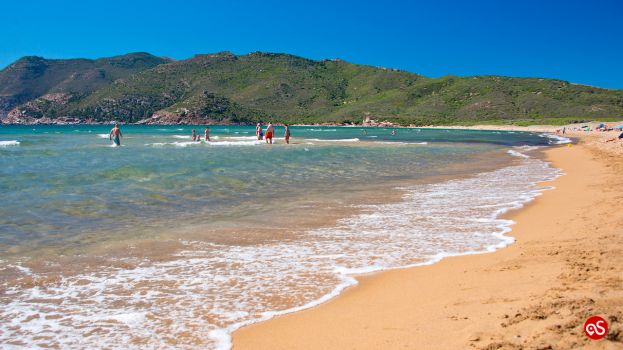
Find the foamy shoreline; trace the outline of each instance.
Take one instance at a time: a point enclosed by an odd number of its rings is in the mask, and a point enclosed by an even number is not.
[[[6,309],[24,333],[13,333],[17,328],[6,329],[12,338],[34,346],[36,336],[46,334],[56,343],[70,348],[76,346],[81,332],[94,331],[100,326],[115,330],[99,340],[97,344],[115,347],[125,343],[129,336],[146,341],[145,345],[155,346],[171,340],[157,334],[166,334],[159,321],[163,316],[181,328],[191,326],[206,337],[201,345],[222,350],[231,346],[229,335],[235,329],[279,315],[304,310],[328,301],[356,283],[353,276],[384,270],[433,264],[448,256],[479,253],[496,250],[514,241],[506,235],[512,222],[498,218],[504,212],[521,206],[542,192],[533,185],[556,175],[553,169],[543,168],[544,162],[526,157],[531,150],[516,148],[512,165],[451,180],[404,187],[404,199],[400,202],[371,205],[362,213],[346,217],[335,226],[313,230],[306,233],[317,238],[309,241],[279,242],[248,247],[207,244],[189,242],[188,248],[177,255],[175,260],[151,263],[147,261],[129,268],[109,268],[104,266],[95,273],[81,273],[61,278],[60,287],[42,285],[27,289],[13,288],[9,290],[11,300]],[[323,287],[317,294],[305,295],[290,308],[268,307],[270,299],[260,303],[252,292],[266,287],[261,284],[266,279],[281,287],[276,299]],[[218,297],[227,294],[227,288],[216,294],[206,290],[232,280],[236,286],[247,284],[251,287],[242,290],[243,298],[232,300]],[[287,285],[279,285],[281,273],[293,282],[295,290],[290,293]],[[163,293],[157,286],[175,283],[172,294]],[[17,268],[26,278],[39,279],[38,273]],[[150,308],[134,307],[135,303],[166,311],[150,316]],[[310,272],[323,272],[325,280],[310,280]],[[188,312],[209,315],[210,319],[189,317]],[[191,302],[197,295],[206,298],[200,305]],[[480,189],[483,183],[490,184],[485,197]],[[44,309],[30,300],[44,300]],[[59,306],[45,300],[65,300]],[[475,212],[468,212],[478,202],[480,209]],[[407,221],[417,215],[424,215],[419,220]],[[453,236],[447,233],[464,226]],[[421,235],[417,240],[411,236],[415,231]],[[73,316],[60,319],[54,317],[64,314]],[[440,222],[433,221],[445,215],[449,216]],[[512,158],[499,151],[501,158]],[[185,339],[179,342],[188,347]],[[217,281],[216,285],[204,281]]]
[[[607,208],[612,205],[612,197],[595,190],[595,184],[613,180],[600,162],[590,159],[591,150],[606,151],[615,156],[620,170],[622,149],[621,144],[604,142],[615,133],[570,132],[566,135],[580,139],[580,146],[559,147],[546,150],[547,157],[555,166],[563,169],[568,175],[552,182],[557,190],[548,192],[525,209],[511,214],[510,218],[518,222],[511,234],[521,242],[492,254],[449,258],[430,266],[381,273],[359,278],[360,285],[347,291],[332,301],[310,310],[281,317],[242,329],[234,334],[234,349],[272,349],[287,348],[310,349],[338,349],[355,347],[360,349],[389,348],[421,348],[452,349],[485,345],[495,340],[521,344],[531,340],[528,336],[510,339],[510,335],[534,328],[531,324],[520,320],[510,333],[500,327],[502,314],[527,307],[535,301],[518,296],[545,292],[550,285],[557,285],[556,279],[558,262],[553,261],[558,255],[539,255],[541,259],[552,260],[550,267],[538,260],[531,264],[521,258],[526,254],[535,254],[531,246],[544,240],[556,240],[558,245],[570,244],[565,239],[580,242],[592,232],[583,230],[581,225],[590,225],[590,221],[559,225],[577,214],[576,210],[588,202]],[[554,344],[554,348],[563,348],[571,341],[584,343],[581,330],[574,339],[543,329],[534,340]],[[598,315],[621,312],[621,305],[617,307],[605,300],[606,309],[597,310]],[[553,127],[516,128],[510,127],[503,130],[551,132]],[[501,262],[509,260],[501,266],[522,265],[520,270],[494,268]],[[533,284],[530,280],[535,274],[551,282]],[[469,297],[477,302],[462,305],[459,301]],[[387,329],[405,329],[406,333],[381,331]],[[568,296],[563,301],[575,306],[573,297]],[[588,292],[588,288],[586,293],[596,300],[604,299]],[[614,226],[605,224],[604,228],[611,233]],[[504,301],[514,295],[518,295],[517,301]],[[492,298],[503,298],[498,302],[485,302]],[[437,337],[441,334],[456,334],[452,337]],[[616,250],[622,251],[622,244],[618,243]],[[621,242],[621,235],[613,237]],[[608,290],[604,295],[610,295],[613,290]],[[576,327],[582,328],[580,320]],[[513,259],[522,261],[513,264]]]
[[[346,288],[358,283],[354,276],[359,276],[360,280],[379,276],[399,270],[408,270],[412,267],[428,265],[437,266],[439,261],[443,264],[447,257],[466,255],[478,255],[504,247],[513,242],[513,239],[505,235],[510,229],[512,221],[499,217],[508,211],[520,208],[541,194],[544,189],[533,188],[534,184],[552,179],[547,176],[543,179],[533,179],[528,176],[539,173],[530,168],[522,168],[510,173],[503,173],[513,166],[486,173],[478,173],[466,179],[453,180],[413,187],[416,189],[405,188],[405,202],[371,206],[371,212],[347,218],[329,232],[315,232],[319,237],[328,238],[335,236],[347,238],[344,247],[354,249],[354,253],[346,255],[358,258],[370,258],[359,266],[338,261],[329,269],[339,282],[333,289],[313,300],[298,306],[280,311],[265,311],[257,317],[230,324],[226,327],[205,329],[200,332],[215,340],[217,349],[225,349],[231,346],[229,333],[241,327],[277,316],[276,320],[281,319],[283,314],[298,315],[298,311],[309,309],[317,310],[340,300],[357,288]],[[470,220],[452,221],[453,218],[471,218],[479,225],[490,222],[491,226],[483,226],[483,235],[488,235],[481,246],[470,248],[469,244],[435,254],[423,255],[425,259],[413,263],[405,262],[392,254],[404,251],[413,253],[415,247],[408,246],[409,241],[389,235],[390,237],[374,236],[374,232],[380,228],[392,227],[393,222],[417,217],[419,214],[433,218],[448,216],[442,223],[436,223],[431,227],[442,227],[441,231],[435,233],[433,237],[435,241],[439,241],[445,232],[452,232],[453,228],[469,226]],[[86,295],[92,295],[95,290],[90,290],[86,281],[105,290],[124,285],[128,285],[146,275],[156,279],[167,276],[169,272],[177,273],[183,267],[181,279],[189,283],[182,283],[180,291],[187,292],[190,299],[195,295],[202,295],[192,290],[200,285],[196,281],[211,281],[214,276],[210,275],[210,260],[204,259],[213,257],[226,247],[209,246],[204,248],[199,246],[197,252],[193,249],[182,253],[179,260],[174,263],[166,262],[152,266],[141,266],[137,269],[125,271],[114,271],[102,270],[95,276],[85,275],[63,281],[69,285],[74,285]],[[139,312],[114,313],[115,308],[107,309],[103,309],[95,312],[92,327],[96,326],[98,322],[119,322],[130,327],[135,327],[146,322],[146,314]],[[35,288],[32,294],[20,299],[14,290],[10,291],[17,303],[10,306],[20,308],[19,302],[29,304],[29,300],[53,300],[60,296],[67,300],[64,305],[72,306],[73,290],[56,290],[62,294],[57,295]],[[504,179],[513,184],[512,176],[518,176],[523,181],[527,179],[530,188],[522,188],[511,191],[508,200],[499,208],[499,198],[491,202],[480,202],[490,195],[503,195],[508,189],[507,182],[496,186],[495,179]],[[545,162],[532,162],[533,147],[513,147],[506,152],[510,155],[516,157],[516,163],[542,166]],[[55,315],[60,314],[52,308],[41,312],[38,319],[49,321],[33,322],[29,325],[49,326],[55,324]],[[489,214],[482,217],[465,212],[453,213],[446,208],[467,208],[472,206],[490,208]],[[387,249],[377,252],[369,246],[356,244],[357,237],[362,235],[362,230],[368,231],[372,241]],[[173,320],[181,320],[185,312],[198,312],[203,309],[187,305],[174,308],[170,315]],[[245,310],[230,310],[217,307],[215,312],[222,314],[225,320],[233,320],[244,316]],[[426,194],[446,193],[446,197],[432,201],[428,200],[418,204],[416,200]],[[149,335],[163,333],[151,328],[153,321],[140,327],[146,340]],[[293,256],[286,255],[280,268],[291,271],[293,262],[298,266]],[[389,221],[380,223],[368,219],[378,220],[378,213],[398,213],[394,216],[388,216]],[[249,263],[246,259],[250,252],[241,250],[237,253],[241,264]],[[153,296],[151,291],[140,288],[131,293],[144,293],[140,300]],[[584,143],[592,137],[600,137],[607,134],[589,133],[590,137],[583,134],[579,134]],[[71,332],[71,328],[64,328],[69,323],[65,320],[57,325],[61,329],[66,329],[59,336]],[[296,251],[300,244],[293,246],[285,246],[280,251],[287,252]],[[559,143],[569,141],[550,134],[544,135]],[[72,312],[81,317],[83,308],[77,303]],[[467,194],[469,200],[462,205],[460,200],[468,189],[475,190]],[[404,225],[412,230],[421,221],[415,220]],[[315,250],[324,254],[329,251],[328,246],[318,246]],[[264,252],[266,257],[276,258],[274,252],[269,249]],[[437,211],[431,209],[430,203],[441,203]],[[22,320],[26,324],[37,311],[35,307],[33,314]],[[28,276],[30,271],[14,267]],[[231,260],[229,255],[224,254],[222,261]],[[185,137],[182,135],[173,135],[173,139]],[[619,147],[620,143],[609,143],[615,147]],[[571,146],[562,149],[574,149],[578,146]],[[469,238],[466,243],[476,240]],[[481,181],[475,184],[468,181]],[[328,257],[317,261],[332,259]],[[498,172],[498,175],[486,176]],[[388,271],[378,274],[373,272]],[[178,311],[183,313],[176,317]],[[321,304],[324,306],[312,308]]]
[[[405,201],[374,206],[371,212],[344,219],[337,227],[316,230],[310,234],[320,236],[320,243],[334,236],[345,238],[341,241],[330,241],[328,245],[310,246],[317,253],[330,252],[335,244],[343,246],[335,252],[345,255],[333,265],[326,266],[339,281],[329,292],[302,305],[280,311],[264,311],[259,316],[238,321],[222,328],[211,329],[206,334],[215,342],[214,349],[227,349],[231,347],[230,333],[242,327],[278,316],[308,309],[326,302],[337,296],[347,288],[358,284],[354,276],[392,269],[400,269],[434,264],[447,257],[492,252],[513,242],[511,237],[506,236],[514,222],[498,218],[506,211],[519,208],[539,195],[543,189],[534,188],[534,183],[547,180],[559,175],[552,169],[548,169],[542,161],[535,159],[528,160],[524,154],[519,164],[466,178],[406,188]],[[22,296],[19,290],[8,291],[15,301],[6,306],[8,310],[18,315],[31,299],[64,299],[63,307],[74,313],[81,313],[79,304],[74,305],[72,295],[93,295],[92,286],[106,290],[131,283],[136,280],[161,278],[183,267],[192,272],[193,277],[187,272],[177,278],[189,282],[180,286],[183,291],[195,289],[194,280],[211,280],[211,257],[221,254],[222,261],[243,257],[253,253],[243,247],[235,248],[241,251],[228,253],[226,246],[216,247],[209,245],[190,248],[200,243],[189,242],[189,250],[179,254],[180,260],[142,266],[129,270],[101,270],[96,277],[86,274],[64,279],[64,289],[48,291],[37,289]],[[447,211],[449,201],[455,203],[456,212],[449,215],[460,221],[444,220],[448,222],[429,238],[435,241],[433,248],[439,250],[439,240],[443,238],[450,244],[445,251],[422,257],[418,262],[404,264],[400,262],[408,260],[412,250],[422,246],[426,242],[420,241],[414,242],[412,237],[388,236],[382,233],[372,240],[381,242],[382,251],[375,251],[375,246],[367,246],[366,237],[372,234],[378,225],[388,226],[395,218],[387,217],[384,222],[377,223],[379,213],[397,212],[411,217],[432,204],[423,194],[435,195],[449,191],[428,215],[435,217]],[[468,213],[462,212],[471,205],[478,203],[484,208],[490,207],[480,216],[476,216],[464,243],[453,246],[454,237],[442,237],[443,232],[457,226]],[[97,323],[103,320],[114,320],[131,326],[145,323],[146,314],[137,310],[120,314],[103,306],[83,316],[91,318]],[[280,247],[261,249],[260,254],[275,257],[287,252],[283,266],[291,269],[296,256],[290,256],[301,243],[294,246],[285,243]],[[467,190],[478,191],[478,183],[487,183],[493,186],[487,193],[492,199],[473,202],[474,195],[466,196],[464,205],[457,204],[458,193]],[[71,335],[72,329],[62,322],[52,327],[66,330],[56,340],[71,347],[72,341]],[[35,313],[46,319],[63,312],[52,307],[45,311],[29,307],[29,313]],[[382,261],[373,260],[388,249],[405,254]],[[514,189],[509,188],[508,178],[513,176],[521,176],[525,184]],[[479,238],[471,235],[480,226],[487,234]],[[148,327],[135,335],[145,336],[157,330]],[[537,177],[526,179],[523,175],[525,171]],[[541,175],[536,174],[542,167],[546,172]],[[370,231],[365,235],[360,234],[362,229]],[[259,248],[250,247],[255,255]],[[300,261],[296,266],[303,266],[306,261]],[[118,344],[111,339],[105,344]],[[132,291],[141,294],[144,288]],[[49,326],[52,321],[41,323]],[[34,277],[28,270],[23,270]],[[233,314],[227,317],[238,317]],[[171,311],[173,317],[176,311]]]

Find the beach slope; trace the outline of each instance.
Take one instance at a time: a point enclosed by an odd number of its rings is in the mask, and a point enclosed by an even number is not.
[[[618,148],[608,152],[596,148],[586,140],[580,140],[578,145],[545,150],[545,158],[567,174],[544,186],[555,186],[525,208],[507,215],[517,222],[510,234],[518,240],[515,244],[493,253],[448,258],[435,265],[389,271],[359,278],[359,285],[349,289],[332,301],[308,310],[282,316],[238,330],[233,336],[234,349],[467,349],[569,349],[573,348],[600,349],[623,349],[623,211],[623,159]],[[592,341],[583,333],[583,324],[590,315],[601,315],[608,320],[611,328],[606,339]]]

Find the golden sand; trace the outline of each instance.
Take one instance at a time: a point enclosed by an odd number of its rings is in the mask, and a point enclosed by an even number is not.
[[[517,239],[517,243],[493,253],[449,258],[430,266],[388,271],[358,278],[360,283],[329,302],[308,310],[283,316],[244,328],[234,333],[234,349],[436,349],[623,349],[623,141],[604,142],[618,133],[569,132],[565,136],[580,137],[577,145],[552,148],[545,152],[546,158],[567,174],[550,183],[556,190],[547,191],[526,208],[508,215],[517,222],[510,235]],[[595,341],[588,339],[583,331],[583,324],[590,315],[601,315],[609,321],[610,330],[606,339]]]

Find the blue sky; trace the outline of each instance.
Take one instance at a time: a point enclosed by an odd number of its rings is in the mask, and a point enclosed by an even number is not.
[[[129,52],[144,51],[183,60],[197,53],[208,53],[228,50],[240,55],[255,51],[284,52],[315,59],[340,58],[351,62],[403,69],[431,77],[447,75],[500,75],[557,78],[573,82],[612,88],[623,88],[623,1],[546,1],[390,1],[242,1],[159,1],[115,1],[17,1],[5,0],[0,5],[0,68],[4,67],[21,56],[36,55],[52,58],[93,58],[123,54]]]

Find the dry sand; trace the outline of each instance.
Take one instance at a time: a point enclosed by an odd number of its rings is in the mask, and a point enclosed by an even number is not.
[[[449,258],[431,266],[389,271],[359,278],[359,285],[347,290],[337,298],[315,308],[283,316],[244,328],[234,333],[234,349],[471,349],[623,349],[623,142],[603,142],[618,133],[570,133],[580,137],[578,145],[552,148],[545,152],[546,158],[567,174],[551,183],[557,189],[546,192],[526,208],[508,215],[517,222],[510,234],[518,240],[515,244],[493,253]],[[588,339],[583,332],[583,322],[591,315],[601,315],[609,321],[610,329],[607,339],[595,341]]]

